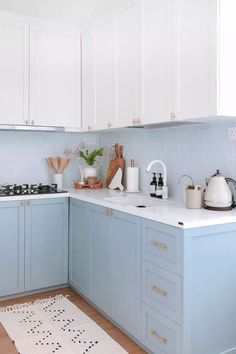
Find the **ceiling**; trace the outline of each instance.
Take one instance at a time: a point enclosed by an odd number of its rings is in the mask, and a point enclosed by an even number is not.
[[[7,11],[29,16],[41,17],[46,19],[51,20],[73,24],[81,24],[83,25],[97,23],[110,16],[130,2],[132,0],[0,0],[0,11]]]

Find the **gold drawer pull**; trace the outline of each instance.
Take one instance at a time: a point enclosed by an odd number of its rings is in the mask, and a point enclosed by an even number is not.
[[[158,338],[161,343],[166,344],[168,340],[167,339],[167,338],[161,336],[157,331],[153,330],[151,330],[150,333],[150,335],[155,337]]]
[[[156,246],[163,249],[167,249],[169,247],[165,244],[159,243],[159,242],[155,240],[151,240],[149,243],[152,245]]]
[[[154,285],[151,285],[150,288],[151,290],[156,292],[157,293],[158,293],[162,296],[167,296],[168,294],[168,292],[163,290],[158,287]]]
[[[103,214],[107,216],[112,216],[113,214],[113,213],[112,209],[108,208],[107,207]]]

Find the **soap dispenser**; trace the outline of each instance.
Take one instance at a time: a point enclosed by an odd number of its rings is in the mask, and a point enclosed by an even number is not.
[[[156,197],[157,182],[156,173],[153,173],[153,178],[150,184],[150,188],[149,189],[151,198],[152,197]]]
[[[157,186],[156,193],[156,197],[158,198],[162,198],[163,192],[163,187],[164,183],[163,180],[162,175],[163,174],[159,173],[158,185]]]

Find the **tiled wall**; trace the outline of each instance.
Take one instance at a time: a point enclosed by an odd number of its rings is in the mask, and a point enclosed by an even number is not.
[[[135,159],[140,169],[140,186],[142,191],[147,192],[151,176],[144,171],[152,159],[161,159],[166,163],[167,167],[170,196],[180,199],[183,197],[183,185],[177,184],[179,177],[183,174],[189,174],[193,177],[195,182],[204,186],[204,178],[213,174],[217,168],[221,169],[223,174],[231,177],[236,178],[236,141],[228,141],[228,127],[236,126],[236,122],[229,123],[215,123],[175,128],[166,128],[151,130],[128,129],[117,132],[99,133],[100,145],[105,147],[108,154],[112,146],[117,142],[124,145],[124,156],[128,165],[131,158]],[[45,158],[51,155],[62,155],[66,147],[74,149],[89,136],[85,134],[64,133],[0,131],[0,183],[36,183],[40,181],[47,183],[52,182],[52,175],[46,163]],[[74,180],[78,180],[79,176],[78,159],[73,161],[64,174],[64,186],[72,186]],[[105,156],[102,160],[101,176],[105,179],[109,157]],[[161,172],[161,166],[154,166],[153,171]]]
[[[52,182],[52,174],[47,165],[45,158],[49,156],[63,156],[64,151],[67,147],[74,149],[88,136],[84,134],[70,133],[29,132],[15,131],[0,131],[0,184],[7,183],[37,183],[39,182],[48,183]],[[72,186],[74,180],[78,180],[79,176],[78,160],[73,160],[71,164],[64,173],[64,186]]]
[[[172,198],[183,199],[184,180],[180,186],[178,180],[182,174],[190,174],[194,179],[195,183],[205,186],[204,178],[213,174],[218,167],[223,174],[231,177],[236,178],[236,141],[228,141],[228,127],[232,127],[236,126],[236,121],[229,123],[214,123],[203,125],[188,126],[175,128],[168,128],[141,131],[136,129],[128,130],[123,132],[100,134],[100,144],[109,149],[114,143],[118,142],[124,145],[124,155],[128,165],[131,158],[135,159],[140,169],[140,186],[142,191],[147,192],[148,185],[150,181],[151,176],[144,171],[151,160],[160,159],[164,161],[167,167],[169,191]],[[153,166],[153,171],[161,172],[161,166]],[[104,166],[108,164],[104,161]]]

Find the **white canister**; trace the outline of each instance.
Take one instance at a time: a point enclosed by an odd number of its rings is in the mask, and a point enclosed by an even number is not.
[[[61,174],[53,174],[53,183],[56,184],[57,184],[57,188],[61,190],[63,186],[63,175]]]
[[[186,207],[190,209],[201,209],[203,206],[203,192],[200,186],[195,185],[193,186],[189,186],[192,188],[187,187],[186,190]]]

